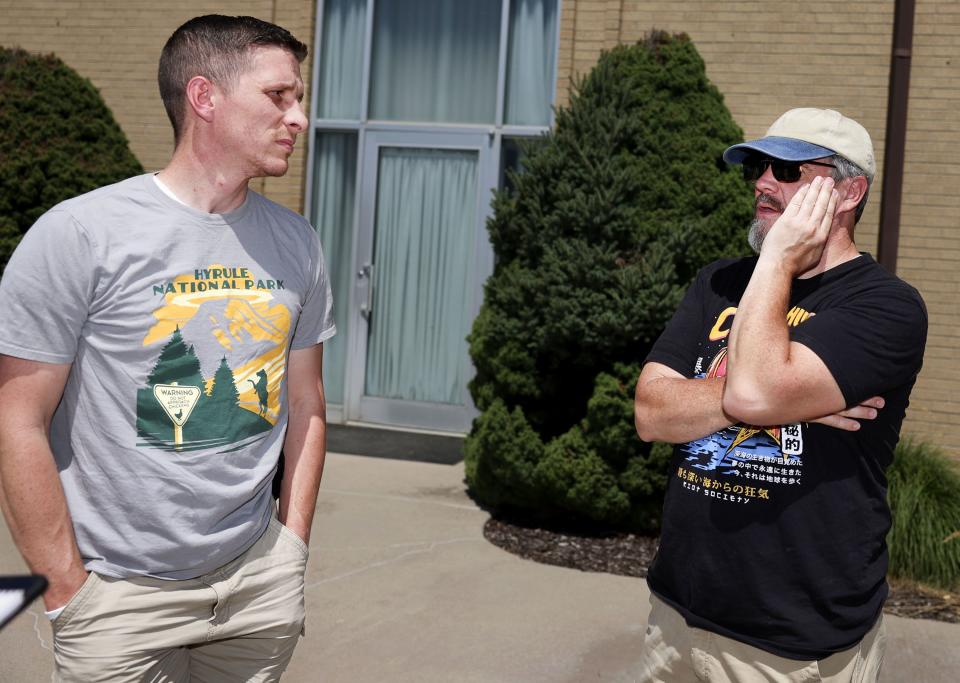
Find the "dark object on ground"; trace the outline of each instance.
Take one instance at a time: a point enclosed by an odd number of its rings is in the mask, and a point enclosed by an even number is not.
[[[492,518],[484,525],[484,536],[493,544],[515,555],[538,562],[585,571],[597,571],[632,577],[646,577],[647,569],[655,554],[658,541],[653,537],[624,533],[597,536],[575,531],[553,530]],[[885,612],[901,617],[929,619],[960,624],[960,596],[910,582],[891,580],[891,591],[884,608]]]
[[[493,544],[513,554],[542,563],[587,571],[604,572],[625,576],[646,577],[647,568],[655,555],[658,543],[657,538],[621,532],[603,536],[594,536],[575,531],[550,530],[534,526],[512,524],[501,519],[490,518],[484,526],[484,536]]]
[[[463,437],[399,431],[351,425],[327,424],[327,448],[328,452],[392,459],[451,465],[459,464],[463,459]],[[272,483],[273,498],[279,499],[284,467],[282,451],[277,470]]]
[[[360,455],[391,459],[451,465],[460,463],[463,459],[463,437],[400,431],[350,425],[328,424],[327,429],[327,449],[331,452]]]
[[[569,106],[557,109],[555,128],[523,150],[522,168],[496,196],[488,225],[496,267],[485,287],[484,302],[468,339],[477,374],[469,387],[480,414],[465,444],[466,478],[473,497],[498,512],[523,510],[551,521],[590,521],[599,526],[652,534],[658,529],[670,450],[640,442],[633,429],[633,393],[640,365],[700,267],[717,258],[746,253],[746,228],[752,214],[752,194],[740,174],[721,160],[725,148],[742,140],[742,134],[706,73],[704,63],[688,36],[655,31],[640,44],[619,46],[603,54],[589,76],[574,83]]]
[[[0,576],[0,630],[35,599],[44,593],[48,585],[46,577],[41,575],[15,575],[11,576]]]

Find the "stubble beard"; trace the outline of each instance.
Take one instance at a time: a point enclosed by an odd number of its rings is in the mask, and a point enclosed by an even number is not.
[[[748,244],[756,254],[760,253],[765,237],[772,224],[767,220],[759,218],[756,213],[749,226],[748,237]],[[761,202],[770,205],[777,210],[782,213],[784,209],[778,200],[773,196],[766,194],[761,194],[755,198],[755,213]]]
[[[748,240],[748,244],[755,253],[759,255],[768,229],[766,221],[755,216],[749,225]]]

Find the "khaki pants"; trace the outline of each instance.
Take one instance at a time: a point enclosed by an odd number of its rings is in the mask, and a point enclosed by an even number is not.
[[[247,552],[214,572],[194,579],[169,581],[146,578],[118,579],[92,574],[53,623],[56,681],[89,683],[97,681],[206,682],[277,681],[288,664],[304,625],[304,575],[308,552],[303,541],[273,518],[266,532]]]
[[[788,659],[705,630],[690,627],[676,610],[651,594],[651,610],[640,668],[642,683],[695,682],[744,682],[798,683],[807,682],[848,683],[874,682],[878,679],[886,642],[882,616],[857,646],[815,662]]]

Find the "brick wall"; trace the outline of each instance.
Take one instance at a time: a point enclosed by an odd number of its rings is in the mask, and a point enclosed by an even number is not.
[[[54,53],[98,88],[130,142],[132,151],[147,170],[160,170],[169,160],[173,146],[172,130],[163,108],[156,83],[157,64],[164,42],[176,28],[191,17],[211,13],[250,15],[281,24],[309,46],[313,41],[313,4],[303,0],[237,0],[233,2],[189,2],[182,0],[151,2],[140,0],[31,0],[25,3],[14,0],[0,0],[0,46],[20,47],[35,53]],[[301,210],[306,154],[305,134],[299,141],[288,174],[282,178],[258,179],[251,186],[297,211]],[[309,56],[302,68],[305,81],[309,82]]]
[[[910,428],[960,453],[960,366],[954,361],[953,353],[960,345],[960,326],[958,322],[960,290],[960,178],[960,3],[951,0],[931,1],[919,0],[916,7],[898,267],[898,274],[919,288],[927,302],[930,324],[924,370],[915,392],[908,423]]]
[[[638,40],[653,28],[689,34],[707,65],[708,76],[724,95],[726,104],[748,138],[762,136],[767,126],[783,111],[798,106],[833,107],[860,121],[873,135],[879,170],[868,207],[856,231],[859,248],[875,254],[879,219],[894,1],[887,0],[838,3],[815,0],[800,5],[746,0],[719,2],[715,0],[653,1],[631,0],[566,0],[562,2],[558,78],[558,105],[567,103],[570,77],[588,72],[604,49]],[[922,291],[930,313],[930,329],[924,367],[915,390],[903,431],[933,441],[960,458],[960,366],[952,361],[952,353],[960,344],[957,300],[960,290],[960,166],[960,4],[953,0],[917,0],[916,8],[898,274]]]
[[[759,136],[779,113],[794,106],[834,107],[859,120],[871,131],[882,170],[894,0],[867,0],[843,4],[813,0],[801,6],[752,0],[720,1],[561,0],[561,29],[558,68],[558,105],[567,103],[570,77],[588,72],[603,49],[639,39],[652,28],[690,34],[706,63],[709,77],[725,96],[728,107],[749,138]],[[917,0],[898,273],[921,290],[928,304],[931,324],[925,366],[915,392],[904,431],[929,438],[960,456],[960,403],[953,395],[960,387],[960,368],[950,358],[960,339],[954,319],[960,309],[955,302],[960,292],[960,196],[954,184],[960,179],[960,12],[956,0]],[[21,46],[34,52],[54,52],[98,87],[129,138],[134,152],[147,169],[160,169],[169,159],[173,139],[155,84],[157,60],[164,41],[181,22],[200,13],[251,14],[281,24],[312,46],[315,4],[307,0],[239,0],[229,3],[127,0],[32,0],[28,3],[0,0],[0,46]],[[303,137],[285,178],[254,181],[254,187],[296,210],[301,210],[307,146]],[[861,249],[875,252],[882,180],[879,176],[857,234]],[[309,82],[310,57],[303,67],[305,81]]]

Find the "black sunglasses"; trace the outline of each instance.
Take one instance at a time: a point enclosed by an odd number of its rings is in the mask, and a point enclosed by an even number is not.
[[[776,180],[782,182],[797,182],[801,177],[802,172],[801,167],[805,165],[812,165],[836,168],[833,164],[811,161],[789,161],[766,158],[755,156],[747,156],[742,162],[742,168],[743,176],[746,181],[756,181],[764,174],[768,166],[772,168],[773,175]]]

